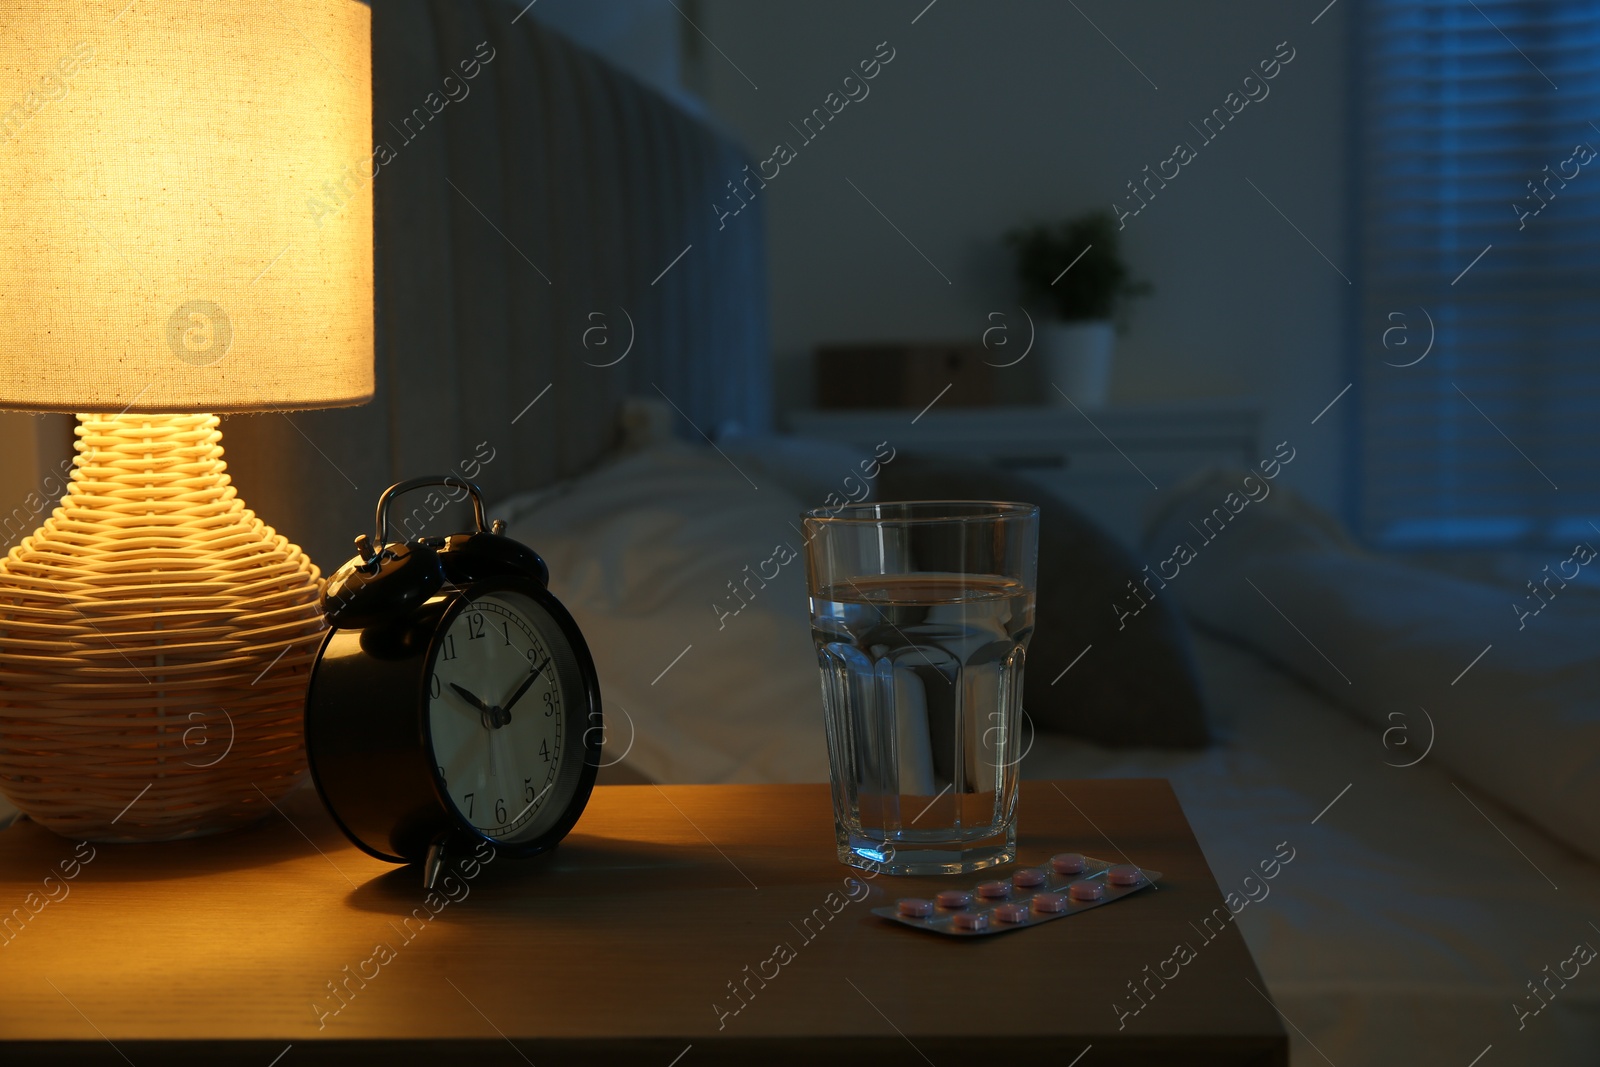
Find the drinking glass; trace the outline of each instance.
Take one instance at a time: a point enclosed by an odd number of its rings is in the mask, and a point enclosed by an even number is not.
[[[1025,649],[1034,627],[1038,510],[1033,504],[983,501],[864,502],[803,513],[812,636],[819,663],[839,858],[848,865],[895,874],[966,873],[1014,860]]]

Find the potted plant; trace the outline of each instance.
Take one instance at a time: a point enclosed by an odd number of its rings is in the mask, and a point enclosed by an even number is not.
[[[1026,300],[1044,312],[1038,331],[1038,343],[1051,382],[1080,406],[1102,406],[1107,400],[1116,323],[1125,320],[1128,299],[1150,292],[1148,283],[1133,280],[1120,254],[1118,228],[1112,214],[1099,210],[1053,225],[1039,224],[1009,232],[1005,239],[1015,249],[1017,272]],[[1048,394],[1061,404],[1060,394],[1053,389]]]

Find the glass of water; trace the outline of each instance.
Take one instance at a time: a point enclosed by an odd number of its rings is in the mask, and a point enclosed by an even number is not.
[[[1024,656],[1034,626],[1038,509],[1032,504],[977,501],[872,502],[809,511],[803,514],[812,635],[819,662],[840,861],[857,867],[905,875],[965,873],[1013,861],[1015,854]]]

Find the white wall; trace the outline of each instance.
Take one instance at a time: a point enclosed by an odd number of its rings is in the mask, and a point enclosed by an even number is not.
[[[810,394],[809,352],[821,341],[980,337],[991,311],[1015,311],[1016,293],[1001,233],[1020,223],[1110,207],[1146,164],[1154,168],[1183,139],[1199,148],[1197,157],[1123,231],[1128,258],[1156,288],[1121,341],[1112,392],[1117,401],[1253,396],[1264,402],[1270,439],[1290,438],[1299,449],[1297,483],[1326,505],[1337,501],[1341,445],[1338,415],[1308,423],[1349,381],[1341,357],[1342,305],[1350,289],[1307,239],[1349,275],[1345,237],[1346,3],[1337,3],[1312,26],[1327,0],[1141,0],[1137,3],[1048,0],[951,0],[880,3],[701,0],[696,21],[727,58],[707,48],[693,77],[718,115],[763,159],[780,140],[796,144],[798,157],[758,194],[770,228],[773,325],[781,408],[805,403]],[[897,52],[864,99],[845,108],[810,145],[791,129],[885,39]],[[1246,107],[1210,145],[1191,129],[1286,39],[1296,56],[1269,85],[1270,96]],[[846,181],[853,181],[951,281],[949,285]],[[1248,184],[1253,181],[1301,231],[1303,237]]]

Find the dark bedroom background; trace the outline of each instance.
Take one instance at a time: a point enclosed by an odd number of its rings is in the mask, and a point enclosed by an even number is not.
[[[1026,221],[1135,202],[1128,190],[1161,162],[1285,36],[1294,57],[1286,70],[1124,225],[1126,256],[1155,287],[1118,343],[1111,397],[1121,403],[1240,397],[1261,405],[1263,439],[1301,442],[1294,487],[1344,519],[1368,547],[1402,552],[1432,565],[1513,580],[1534,560],[1596,531],[1600,365],[1594,354],[1600,185],[1585,179],[1573,145],[1600,137],[1600,6],[1584,2],[1435,3],[1428,0],[1344,0],[1286,30],[1280,4],[1257,0],[1218,5],[1155,0],[1082,13],[1069,4],[955,5],[897,31],[895,65],[758,194],[768,223],[777,416],[812,402],[811,354],[818,345],[875,338],[976,338],[1018,304],[1003,232]],[[540,16],[732,130],[759,159],[791,132],[880,37],[874,10],[839,0],[779,7],[714,0],[650,0],[602,5],[542,0]],[[880,205],[931,263],[922,261],[874,210]]]

